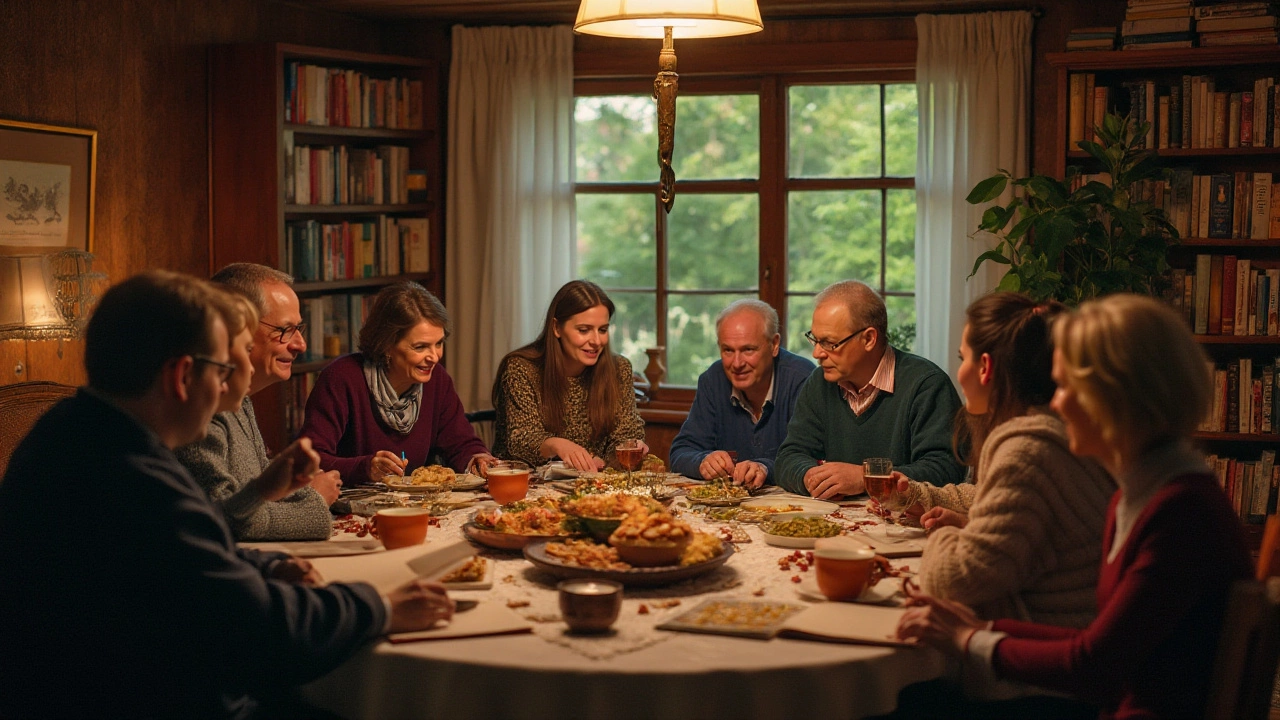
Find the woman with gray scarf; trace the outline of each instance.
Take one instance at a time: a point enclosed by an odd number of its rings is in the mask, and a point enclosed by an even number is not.
[[[437,298],[417,283],[405,282],[386,287],[375,298],[359,337],[359,352],[336,359],[322,371],[307,402],[302,435],[311,437],[324,470],[337,470],[350,482],[378,482],[388,475],[406,475],[439,454],[454,471],[462,472],[474,465],[486,466],[492,457],[467,420],[451,378],[439,363],[450,327],[446,310]]]

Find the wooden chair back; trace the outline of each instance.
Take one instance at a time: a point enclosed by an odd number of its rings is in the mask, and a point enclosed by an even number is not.
[[[73,395],[76,391],[75,387],[49,382],[24,382],[0,387],[0,480],[4,475],[12,453],[37,421],[46,411],[60,400]]]
[[[494,424],[496,417],[496,411],[493,409],[486,409],[466,413],[466,418],[472,425],[478,437],[485,443],[486,447],[492,448],[495,437],[495,431]]]
[[[1280,654],[1280,578],[1270,578],[1266,582],[1242,581],[1232,587],[1212,677],[1206,716],[1209,720],[1262,720],[1269,717],[1271,696]]]

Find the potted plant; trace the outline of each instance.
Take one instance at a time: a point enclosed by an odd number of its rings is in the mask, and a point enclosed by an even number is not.
[[[985,211],[978,229],[994,234],[999,242],[976,259],[974,273],[986,261],[1010,266],[997,289],[1024,293],[1037,300],[1056,299],[1073,306],[1093,297],[1124,291],[1158,296],[1167,280],[1166,246],[1177,242],[1178,234],[1161,208],[1140,197],[1141,182],[1168,178],[1168,171],[1160,166],[1155,152],[1138,148],[1150,125],[1134,123],[1131,118],[1108,114],[1097,130],[1097,142],[1082,141],[1077,144],[1099,162],[1102,176],[1081,183],[1081,168],[1069,167],[1064,180],[1042,175],[1014,179],[1006,170],[977,184],[966,199],[971,205],[995,201],[1011,183],[1017,190],[1006,205],[993,205]]]

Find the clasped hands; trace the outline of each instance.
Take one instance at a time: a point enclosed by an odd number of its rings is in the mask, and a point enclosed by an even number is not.
[[[756,489],[763,485],[768,475],[768,470],[763,464],[748,460],[735,463],[732,457],[727,451],[717,450],[708,454],[700,463],[699,472],[704,480],[712,480],[718,478],[731,478],[734,484],[743,486],[749,489]]]
[[[910,581],[904,582],[903,587],[908,596],[908,608],[900,619],[896,632],[898,639],[930,645],[952,656],[962,657],[966,654],[970,640],[976,631],[989,627],[989,623],[982,620],[967,606],[961,603],[921,593]]]

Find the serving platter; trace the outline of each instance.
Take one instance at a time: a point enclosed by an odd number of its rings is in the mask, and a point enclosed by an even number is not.
[[[531,543],[571,537],[567,535],[524,535],[494,531],[480,527],[473,522],[467,522],[462,529],[465,536],[470,540],[476,543],[490,548],[502,550],[517,551],[521,550]]]
[[[671,584],[703,575],[723,565],[735,553],[733,544],[721,541],[721,553],[704,562],[686,566],[675,565],[651,567],[635,567],[628,570],[604,570],[568,564],[546,552],[546,542],[531,542],[524,547],[524,557],[537,568],[562,579],[584,578],[613,580],[629,587],[651,587]]]
[[[800,507],[799,511],[779,511],[784,512],[815,513],[825,516],[840,509],[839,505],[829,502],[800,496],[784,495],[772,495],[770,496],[749,498],[740,503],[743,509],[767,511],[768,508],[783,508],[791,506]]]

